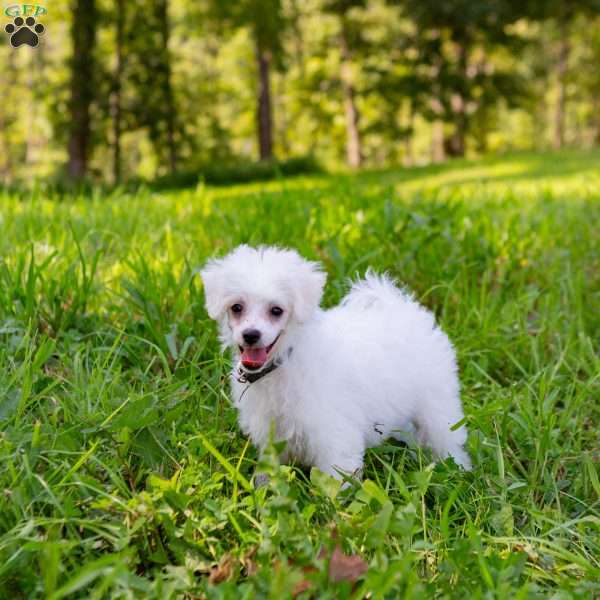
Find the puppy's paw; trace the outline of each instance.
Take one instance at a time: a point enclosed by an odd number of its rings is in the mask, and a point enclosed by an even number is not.
[[[270,476],[265,473],[255,473],[253,479],[253,484],[255,489],[259,489],[267,485],[270,481]]]

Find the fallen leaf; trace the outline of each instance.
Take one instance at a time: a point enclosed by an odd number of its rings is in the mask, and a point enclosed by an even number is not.
[[[258,570],[258,566],[254,559],[257,549],[258,548],[254,547],[244,555],[241,559],[241,564],[245,571],[246,576],[251,577],[256,574]]]
[[[368,563],[360,556],[355,554],[351,555],[346,555],[339,544],[336,544],[329,560],[328,571],[328,580],[338,583],[344,581],[355,582],[368,570]],[[292,594],[294,598],[313,587],[313,582],[307,579],[303,579],[295,585]],[[301,570],[306,575],[316,572],[318,570],[313,567],[305,567]],[[323,560],[327,558],[327,554],[324,547],[319,553],[318,558]],[[335,533],[333,537],[337,537]]]
[[[217,584],[227,580],[231,577],[233,570],[233,565],[232,567],[233,560],[230,554],[225,554],[221,559],[218,565],[213,566],[211,569],[208,580],[210,584],[216,585]]]
[[[354,582],[364,574],[368,568],[366,561],[360,556],[355,554],[351,555],[344,554],[339,544],[335,547],[330,559],[328,575],[331,580],[335,582],[346,581]]]
[[[292,591],[292,597],[295,598],[301,594],[309,590],[313,587],[313,582],[306,579],[303,579],[295,585]]]

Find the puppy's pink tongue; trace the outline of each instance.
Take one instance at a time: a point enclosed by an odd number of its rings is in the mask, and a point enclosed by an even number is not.
[[[241,357],[241,361],[244,366],[251,368],[259,368],[266,362],[267,358],[267,352],[266,348],[262,347],[263,348],[244,348]]]

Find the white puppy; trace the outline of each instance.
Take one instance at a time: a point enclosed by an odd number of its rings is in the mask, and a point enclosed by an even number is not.
[[[405,440],[408,432],[442,459],[449,456],[468,470],[471,462],[463,447],[467,434],[464,426],[452,429],[463,418],[454,350],[446,335],[437,327],[433,316],[385,277],[370,273],[354,284],[339,306],[323,311],[319,306],[326,278],[318,263],[305,261],[297,252],[273,247],[252,248],[243,244],[224,258],[209,261],[202,272],[208,315],[219,322],[222,346],[231,347],[238,362],[232,373],[232,391],[241,427],[261,450],[268,444],[273,423],[276,439],[287,441],[284,460],[293,459],[333,475],[357,473],[362,466],[365,449],[377,445],[390,436]]]

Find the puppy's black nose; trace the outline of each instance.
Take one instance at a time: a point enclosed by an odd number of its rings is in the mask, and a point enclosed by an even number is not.
[[[242,336],[244,340],[248,345],[252,345],[259,341],[261,336],[261,332],[255,329],[248,329],[243,331]]]

